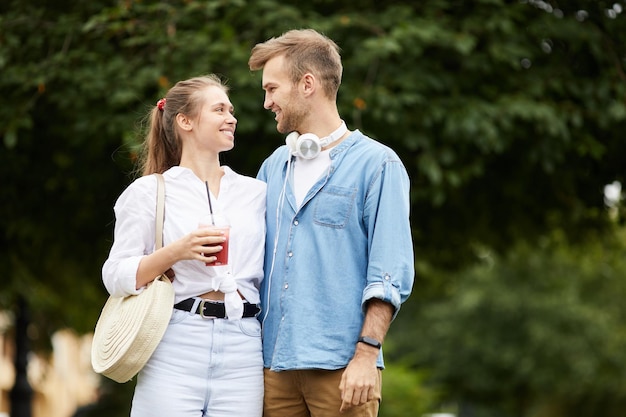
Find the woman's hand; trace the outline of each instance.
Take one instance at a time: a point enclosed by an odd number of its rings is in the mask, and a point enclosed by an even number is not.
[[[212,255],[224,249],[221,245],[227,239],[222,231],[213,229],[209,227],[201,227],[169,245],[174,252],[174,256],[178,261],[183,260],[198,260],[207,263],[214,262],[217,258]]]
[[[203,227],[195,230],[183,237],[161,248],[149,255],[144,256],[140,261],[136,276],[136,288],[141,288],[169,269],[177,262],[184,260],[198,260],[207,263],[211,263],[216,261],[217,257],[212,255],[224,249],[221,245],[226,239],[223,231],[217,230],[207,227]]]

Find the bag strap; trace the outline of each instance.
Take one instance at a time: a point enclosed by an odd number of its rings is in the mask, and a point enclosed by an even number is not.
[[[163,231],[164,215],[165,185],[163,175],[158,173],[153,174],[157,177],[157,192],[156,227],[156,245],[155,250],[162,248],[163,244]]]

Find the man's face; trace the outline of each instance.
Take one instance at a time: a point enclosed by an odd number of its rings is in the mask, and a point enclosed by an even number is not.
[[[299,93],[298,86],[293,84],[285,68],[284,58],[280,55],[269,60],[263,68],[262,85],[265,92],[264,108],[270,110],[275,113],[275,119],[277,123],[277,129],[280,133],[287,134],[293,131],[298,131],[302,124],[308,112],[304,101]]]

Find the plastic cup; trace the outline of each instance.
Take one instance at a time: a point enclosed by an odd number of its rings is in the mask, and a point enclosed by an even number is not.
[[[206,246],[222,246],[222,250],[216,253],[210,254],[210,256],[215,256],[218,258],[213,262],[208,262],[204,264],[207,266],[217,266],[228,265],[229,245],[230,226],[225,217],[218,215],[213,215],[213,217],[207,216],[202,218],[199,223],[199,227],[212,229],[221,231],[226,240],[224,242],[212,245],[203,245]]]

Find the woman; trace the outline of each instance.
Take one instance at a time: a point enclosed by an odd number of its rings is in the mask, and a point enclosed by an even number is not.
[[[110,295],[121,296],[139,293],[150,281],[166,271],[173,277],[175,304],[167,331],[152,357],[138,375],[130,417],[175,416],[262,416],[263,372],[260,331],[258,319],[259,286],[263,276],[265,225],[265,183],[236,173],[228,167],[219,165],[219,153],[233,149],[237,121],[224,84],[214,74],[178,82],[151,111],[143,161],[143,176],[137,179],[121,194],[114,207],[116,218],[114,242],[110,254],[103,267],[103,280]],[[155,208],[157,181],[153,173],[163,173],[165,180],[165,197],[164,247],[155,251]],[[209,212],[226,216],[231,226],[229,243],[222,232],[198,226]],[[228,242],[229,246],[228,265],[212,266],[217,254]]]

